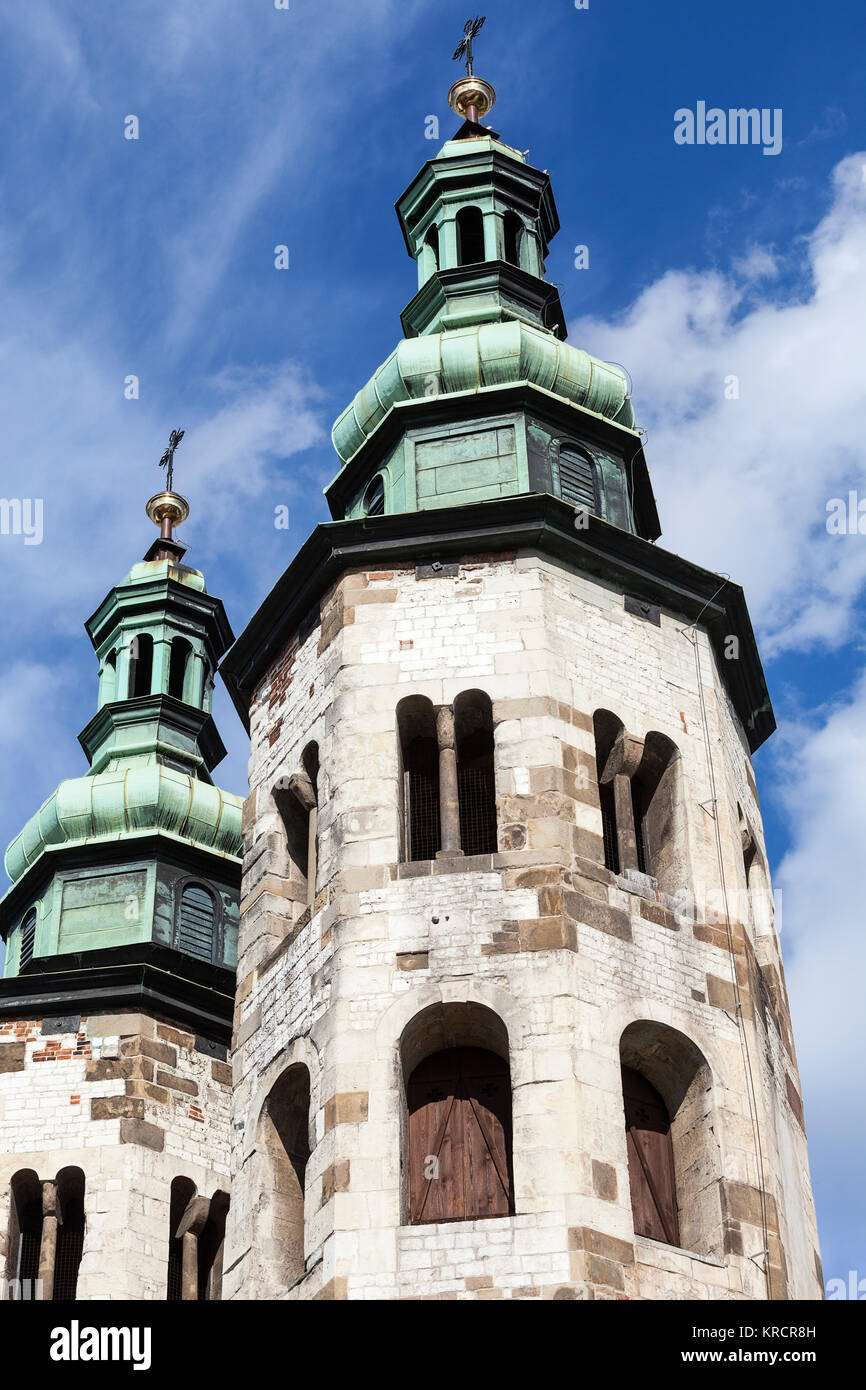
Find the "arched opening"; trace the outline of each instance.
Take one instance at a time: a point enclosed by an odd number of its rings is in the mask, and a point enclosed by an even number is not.
[[[602,824],[603,850],[605,867],[617,874],[620,870],[615,791],[612,771],[608,767],[611,753],[617,740],[624,731],[623,723],[608,710],[597,710],[593,716],[598,790]]]
[[[385,491],[384,480],[381,474],[377,474],[372,480],[365,491],[362,503],[362,509],[365,516],[374,516],[383,514],[385,509]]]
[[[425,281],[439,269],[440,261],[439,227],[434,224],[428,230],[425,237],[422,250],[424,277]]]
[[[176,636],[171,642],[168,691],[169,695],[179,700],[184,700],[189,667],[193,650],[189,641],[182,637]]]
[[[34,955],[36,932],[38,917],[37,910],[33,908],[28,911],[23,920],[20,929],[19,972],[28,966],[32,960]]]
[[[211,962],[215,961],[216,935],[216,909],[213,895],[210,890],[199,884],[187,884],[182,890],[179,907],[176,936],[176,947],[186,954],[203,961]]]
[[[82,1259],[85,1231],[85,1214],[84,1210],[85,1178],[83,1171],[75,1166],[60,1170],[56,1178],[58,1213],[54,1267],[53,1301],[72,1301],[76,1299],[79,1268]]]
[[[457,249],[458,265],[462,266],[485,261],[483,214],[478,207],[470,206],[461,209],[457,214],[456,221]]]
[[[39,1276],[39,1263],[43,1218],[42,1185],[35,1171],[27,1169],[15,1173],[11,1180],[11,1198],[7,1244],[6,1279],[24,1282],[35,1281]],[[31,1287],[19,1291],[29,1297],[33,1297],[33,1291]]]
[[[290,900],[297,904],[304,904],[312,910],[315,900],[318,865],[318,793],[319,759],[318,745],[312,741],[301,755],[301,770],[284,779],[274,790],[273,795],[283,834],[283,851],[282,871],[288,885]]]
[[[151,691],[153,660],[153,638],[148,634],[140,634],[133,638],[130,645],[129,675],[128,684],[129,697],[132,698],[149,695]]]
[[[466,855],[495,853],[497,849],[497,830],[494,761],[494,737],[491,699],[484,691],[475,690],[461,693],[454,702],[454,710],[461,848]]]
[[[222,1294],[222,1282],[225,1229],[230,1200],[226,1192],[219,1190],[210,1198],[207,1221],[198,1239],[198,1299],[205,1301],[220,1301]]]
[[[103,667],[103,703],[108,703],[115,700],[117,687],[117,653],[114,649],[106,655]]]
[[[750,921],[754,927],[756,938],[772,932],[774,913],[769,877],[763,857],[753,833],[740,807],[738,806],[739,823],[746,887],[746,898],[745,911],[741,912],[742,919]]]
[[[439,795],[439,766],[435,716],[432,704],[426,697],[412,696],[400,701],[397,710],[397,720],[400,756],[401,791],[402,857],[407,861],[434,859],[441,846]]]
[[[564,501],[575,507],[594,513],[598,513],[598,503],[596,491],[596,472],[594,462],[584,451],[570,443],[562,443],[559,450],[559,463],[560,493]]]
[[[184,1296],[183,1269],[183,1258],[184,1240],[182,1234],[178,1234],[184,1214],[196,1194],[195,1184],[189,1179],[184,1177],[175,1177],[171,1182],[170,1197],[169,1230],[170,1231],[166,1297],[167,1301],[182,1301]]]
[[[310,1152],[309,1132],[310,1076],[304,1064],[294,1064],[280,1077],[271,1090],[265,1103],[258,1128],[257,1145],[264,1167],[261,1186],[263,1196],[259,1211],[259,1258],[270,1264],[271,1282],[276,1286],[290,1286],[305,1273],[305,1202],[306,1170]]]
[[[512,1116],[507,1032],[500,1018],[484,1006],[468,1003],[430,1006],[414,1019],[400,1040],[406,1100],[407,1223],[418,1224],[499,1217],[513,1213]]]
[[[511,264],[517,266],[521,266],[521,255],[524,232],[524,226],[520,217],[512,211],[507,211],[503,220],[504,238],[504,259]]]
[[[655,877],[663,889],[672,894],[689,880],[685,862],[686,840],[679,786],[680,764],[678,748],[670,739],[658,732],[649,732],[645,738],[643,755],[632,781],[632,801],[637,849],[637,866],[639,871]]]
[[[720,1158],[712,1102],[712,1077],[704,1055],[686,1036],[669,1027],[642,1019],[625,1028],[620,1044],[631,1203],[635,1233],[711,1257],[717,1256],[722,1247],[721,1210],[719,1194]]]

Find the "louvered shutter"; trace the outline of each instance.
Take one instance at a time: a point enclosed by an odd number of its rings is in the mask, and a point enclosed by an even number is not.
[[[214,922],[215,916],[213,899],[210,893],[202,887],[192,885],[184,888],[181,899],[177,943],[179,949],[198,959],[210,962],[213,960],[214,946]]]
[[[37,915],[35,909],[27,914],[23,922],[21,930],[21,944],[19,960],[19,970],[27,965],[32,959],[34,951],[37,920]]]
[[[593,464],[588,458],[575,450],[563,448],[560,452],[559,461],[560,487],[562,499],[577,507],[582,507],[594,512],[596,505]]]

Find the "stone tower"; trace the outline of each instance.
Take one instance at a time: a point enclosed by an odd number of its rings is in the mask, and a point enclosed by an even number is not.
[[[211,774],[225,752],[210,711],[214,671],[233,637],[221,601],[207,593],[201,573],[183,564],[184,547],[172,538],[172,525],[189,510],[178,495],[164,492],[147,504],[163,535],[106,597],[86,625],[100,665],[97,710],[79,737],[90,764],[88,774],[62,782],[7,849],[5,863],[12,885],[0,903],[0,929],[6,944],[5,974],[0,983],[0,1248],[10,1295],[34,1296],[26,1281],[41,1279],[43,1298],[218,1298],[228,1188],[230,1071],[226,1062],[236,961],[242,800],[214,786]]]
[[[800,1092],[751,756],[775,728],[742,589],[655,545],[659,524],[623,371],[566,344],[562,309],[543,262],[559,223],[549,179],[482,123],[493,89],[473,76],[451,90],[463,124],[411,182],[396,208],[420,287],[401,317],[405,336],[333,426],[340,471],[326,492],[334,520],[315,529],[221,667],[251,735],[234,1042],[232,1204],[226,1229],[225,1298],[498,1298],[818,1299],[822,1286]]]

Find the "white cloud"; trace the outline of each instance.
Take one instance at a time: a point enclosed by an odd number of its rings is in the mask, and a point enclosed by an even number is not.
[[[810,287],[798,299],[785,299],[772,272],[777,265],[771,253],[753,251],[738,272],[672,270],[646,289],[619,322],[585,318],[571,326],[571,340],[596,353],[625,364],[633,377],[638,424],[648,429],[647,454],[664,531],[661,544],[742,582],[761,633],[764,656],[816,643],[835,647],[850,636],[854,605],[866,579],[866,536],[831,537],[825,532],[826,503],[862,483],[858,443],[866,406],[866,378],[863,371],[863,326],[866,318],[866,155],[851,155],[834,170],[832,206],[802,247],[802,283]],[[758,296],[757,275],[771,277],[766,298]],[[731,377],[738,382],[739,398],[725,399]]]

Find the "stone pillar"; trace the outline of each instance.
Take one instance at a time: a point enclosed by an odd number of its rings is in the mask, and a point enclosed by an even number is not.
[[[177,1236],[182,1238],[182,1301],[196,1301],[198,1297],[198,1239],[208,1220],[210,1205],[209,1199],[194,1196],[187,1205],[178,1227]]]
[[[616,738],[600,778],[600,783],[613,782],[616,827],[620,872],[638,869],[637,839],[634,818],[631,781],[638,769],[643,755],[643,741],[630,735],[623,730]]]
[[[38,1277],[42,1284],[42,1296],[44,1301],[51,1301],[53,1297],[58,1222],[59,1218],[57,1186],[51,1180],[42,1183],[42,1227],[39,1258],[39,1268]]]
[[[453,709],[449,706],[442,706],[437,710],[436,721],[439,762],[439,792],[441,848],[436,857],[449,857],[461,855],[456,747]]]

